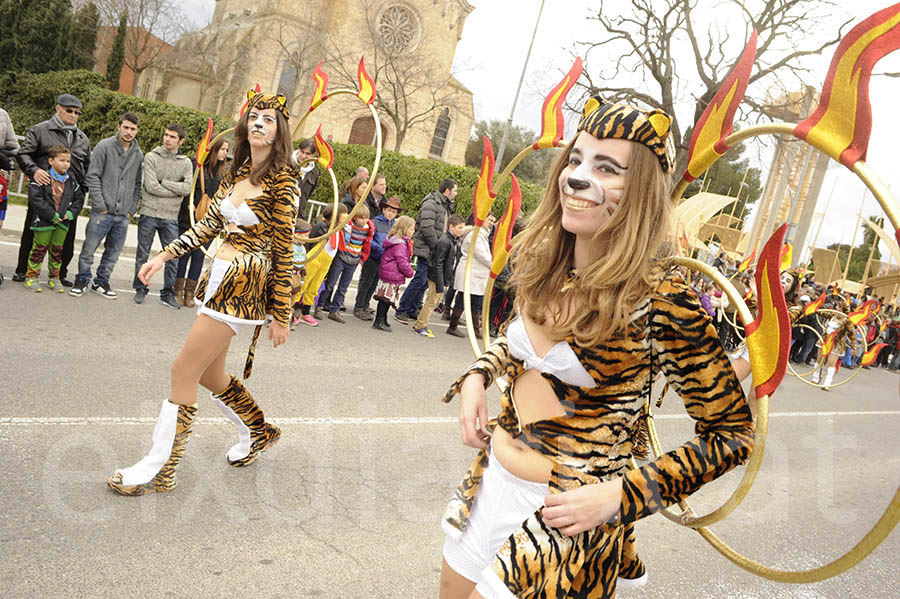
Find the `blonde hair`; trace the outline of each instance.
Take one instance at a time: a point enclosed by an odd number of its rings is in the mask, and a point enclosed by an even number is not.
[[[544,324],[548,307],[553,317],[550,335],[554,340],[573,338],[581,346],[592,346],[624,334],[628,326],[630,314],[651,289],[651,265],[665,237],[671,208],[668,196],[668,177],[664,174],[654,153],[642,144],[633,143],[628,173],[621,200],[611,218],[594,234],[594,240],[606,248],[602,256],[583,270],[565,290],[573,263],[575,236],[561,228],[562,213],[558,180],[567,163],[574,139],[555,160],[549,174],[544,197],[525,229],[516,239],[511,253],[512,267],[511,281],[516,287],[516,307],[536,323]],[[568,304],[569,293],[575,293],[576,303]]]
[[[364,203],[360,205],[356,213],[353,218],[353,220],[360,219],[364,219],[368,220],[370,216],[370,211],[367,205]]]
[[[409,228],[415,226],[415,220],[409,216],[401,215],[396,220],[389,232],[387,237],[398,236],[402,237]]]

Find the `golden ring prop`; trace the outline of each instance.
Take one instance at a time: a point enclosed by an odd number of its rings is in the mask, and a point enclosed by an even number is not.
[[[756,31],[752,37],[740,60],[700,118],[694,129],[687,171],[672,196],[676,199],[682,195],[691,180],[706,170],[731,148],[749,138],[767,134],[792,136],[811,145],[833,159],[842,163],[859,177],[876,198],[894,227],[896,236],[900,239],[900,209],[887,187],[864,160],[871,122],[867,92],[868,80],[875,63],[884,55],[900,47],[900,39],[896,35],[896,28],[900,27],[900,4],[882,10],[859,23],[842,40],[835,51],[818,108],[799,125],[781,122],[749,127],[736,133],[731,132],[731,119],[744,94],[755,54]],[[817,582],[837,575],[856,565],[887,537],[900,520],[900,486],[880,518],[857,545],[838,558],[822,566],[802,571],[777,570],[746,558],[731,548],[704,526],[696,529],[715,549],[738,566],[758,576],[779,582],[798,583]],[[768,404],[759,403],[758,417],[767,416]],[[689,508],[686,502],[679,502],[686,513]],[[888,32],[895,34],[886,39]]]
[[[805,381],[805,377],[809,376],[819,367],[817,365],[807,372],[803,374],[798,373],[794,368],[789,359],[788,364],[788,370],[792,375]],[[815,345],[817,347],[824,343],[824,339],[820,333],[812,326],[804,324],[797,324],[795,328],[806,328],[813,332],[820,341]]]
[[[810,372],[804,375],[795,374],[801,381],[813,387],[825,389],[824,383],[814,383],[805,378],[820,368],[820,364],[817,359],[816,365]],[[848,383],[856,377],[861,372],[862,368],[858,367],[853,371],[849,377],[839,382],[828,385],[828,388],[837,387]],[[865,329],[860,324],[853,327],[862,333],[863,345],[863,355],[868,351],[869,346],[865,338]],[[847,315],[838,310],[820,308],[816,313],[830,313],[846,319]],[[820,348],[825,343],[825,339],[813,328],[806,325],[800,325],[811,329],[818,336],[820,341],[816,346]]]

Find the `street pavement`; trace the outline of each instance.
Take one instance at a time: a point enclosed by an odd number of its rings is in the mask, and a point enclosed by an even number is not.
[[[146,453],[159,406],[166,397],[169,368],[193,320],[194,311],[166,309],[153,294],[141,307],[130,302],[133,260],[123,255],[112,279],[121,296],[115,302],[90,293],[80,298],[47,292],[33,294],[11,280],[19,234],[9,227],[0,231],[0,264],[8,279],[0,289],[2,366],[0,370],[0,448],[4,460],[0,499],[0,595],[7,597],[232,597],[437,598],[443,536],[439,524],[443,508],[475,453],[460,444],[456,420],[457,404],[443,405],[440,395],[473,358],[467,341],[446,336],[444,322],[433,318],[434,340],[420,337],[393,320],[393,334],[379,332],[348,314],[346,325],[325,320],[319,328],[298,327],[285,346],[276,349],[262,336],[248,387],[283,434],[281,442],[249,468],[229,468],[223,454],[235,441],[233,430],[202,392],[199,416],[173,493],[136,498],[119,497],[104,485],[116,467],[131,465]],[[835,559],[854,546],[881,516],[900,484],[900,376],[871,369],[827,394],[788,376],[773,399],[765,459],[756,482],[742,506],[711,529],[737,551],[774,569],[809,570]],[[638,549],[649,570],[649,585],[618,596],[649,598],[897,598],[900,532],[896,531],[860,565],[829,581],[804,585],[777,584],[751,575],[725,559],[695,533],[657,515],[637,522]],[[693,434],[678,397],[670,394],[658,411],[658,428],[665,448],[672,448]],[[743,467],[701,490],[690,502],[699,514],[715,509],[732,493]],[[241,373],[251,334],[245,329],[231,343],[227,368]],[[497,394],[490,392],[491,410],[496,414]]]

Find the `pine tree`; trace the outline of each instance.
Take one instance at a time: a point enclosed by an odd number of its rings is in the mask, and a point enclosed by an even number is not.
[[[65,68],[63,52],[58,46],[66,43],[70,30],[72,15],[70,0],[51,0],[47,1],[23,1],[17,9],[21,11],[16,29],[17,53],[16,70],[22,70],[34,73],[43,73]]]
[[[95,63],[94,55],[97,41],[97,32],[100,20],[99,10],[94,2],[90,1],[77,10],[73,19],[71,53],[69,57],[69,68],[78,69],[93,70]]]
[[[125,39],[127,31],[127,18],[124,12],[121,16],[111,51],[107,60],[106,71],[105,75],[109,88],[115,91],[119,90],[121,72],[124,64]]]
[[[0,69],[12,71],[18,71],[20,66],[18,49],[19,45],[19,23],[25,9],[25,0],[0,0],[0,56],[3,61],[0,65]]]

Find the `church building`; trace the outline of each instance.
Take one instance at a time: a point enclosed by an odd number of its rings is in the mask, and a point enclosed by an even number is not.
[[[376,83],[376,103],[385,149],[456,164],[465,163],[465,150],[474,119],[472,93],[453,77],[450,71],[467,16],[475,9],[465,0],[262,0],[251,4],[243,0],[217,0],[211,24],[179,40],[164,63],[143,73],[142,96],[236,118],[249,90],[259,84],[263,91],[279,91],[288,97],[294,129],[308,109],[314,88],[313,73],[319,63],[329,78],[327,91],[357,87],[357,65],[364,55],[366,70]],[[321,123],[324,138],[341,143],[374,144],[376,125],[369,108],[351,94],[328,99],[295,133],[295,138],[310,137]]]

